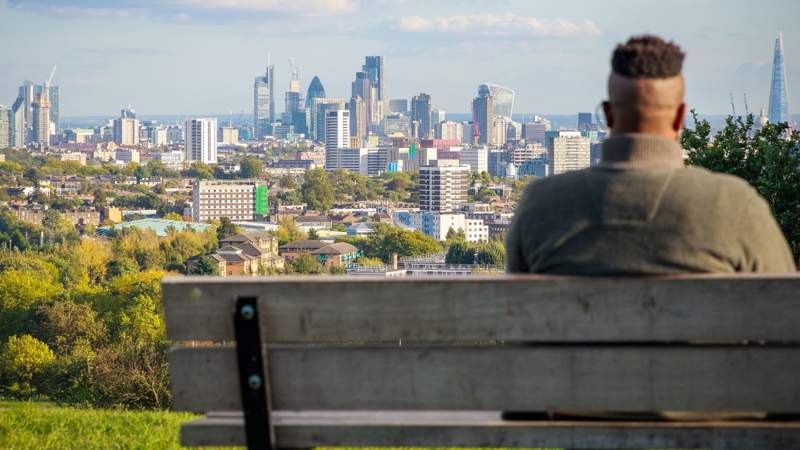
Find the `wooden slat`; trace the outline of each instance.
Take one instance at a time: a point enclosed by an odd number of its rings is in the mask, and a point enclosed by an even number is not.
[[[371,446],[446,447],[557,447],[602,449],[649,448],[694,448],[783,450],[800,447],[800,424],[793,422],[600,422],[535,421],[513,422],[500,420],[499,413],[484,412],[436,413],[425,412],[363,413],[341,413],[296,412],[277,411],[272,415],[276,428],[277,446],[285,448],[307,448],[319,446],[337,446],[348,447]],[[188,423],[181,427],[181,444],[188,446],[227,446],[244,444],[243,420],[240,415],[222,415]]]
[[[207,277],[166,278],[163,285],[168,336],[173,340],[233,340],[232,315],[235,296],[259,296],[263,325],[271,342],[414,341],[479,341],[490,340],[560,342],[739,341],[800,341],[800,276],[743,276],[732,277],[611,278],[473,277],[458,279],[362,279],[354,277],[289,277],[230,279]]]
[[[388,409],[417,410],[446,409],[529,411],[766,411],[775,413],[800,412],[800,349],[774,347],[605,346],[554,345],[536,346],[326,348],[270,347],[269,364],[274,408],[287,410]],[[234,348],[184,349],[171,351],[172,383],[176,409],[189,411],[238,410],[240,406]]]

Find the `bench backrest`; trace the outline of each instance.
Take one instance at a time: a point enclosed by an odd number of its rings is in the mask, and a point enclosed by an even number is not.
[[[171,352],[171,375],[175,409],[201,412],[241,409],[233,320],[235,300],[239,297],[258,297],[262,338],[269,344],[267,362],[274,410],[458,410],[547,411],[765,411],[773,413],[800,413],[800,277],[709,277],[613,278],[480,277],[456,279],[361,279],[333,277],[219,279],[206,277],[165,279],[163,286],[168,337],[178,344]]]

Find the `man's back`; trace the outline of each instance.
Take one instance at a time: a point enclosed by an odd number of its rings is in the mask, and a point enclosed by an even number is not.
[[[683,167],[673,154],[680,149],[675,142],[642,135],[629,135],[610,139],[611,144],[634,152],[592,168],[547,178],[531,183],[519,205],[507,241],[508,271],[580,275],[632,275],[746,271],[751,272],[787,272],[796,270],[792,254],[765,201],[744,181],[736,177],[712,173],[703,169]],[[638,147],[654,148],[650,151],[635,152]]]

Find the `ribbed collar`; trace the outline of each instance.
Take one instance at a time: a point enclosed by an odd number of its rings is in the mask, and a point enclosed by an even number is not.
[[[609,137],[602,144],[601,165],[620,165],[638,167],[664,166],[675,167],[683,166],[683,151],[679,144],[675,141],[653,135],[637,133],[629,133]]]

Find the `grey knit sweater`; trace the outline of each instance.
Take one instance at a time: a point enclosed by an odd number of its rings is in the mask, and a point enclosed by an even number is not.
[[[646,134],[626,134],[607,139],[603,144],[601,164],[592,168],[537,180],[530,184],[518,206],[507,240],[507,271],[512,272],[587,275],[635,275],[710,272],[792,272],[796,270],[795,262],[785,239],[764,199],[741,178],[683,166],[681,147],[676,142]]]

